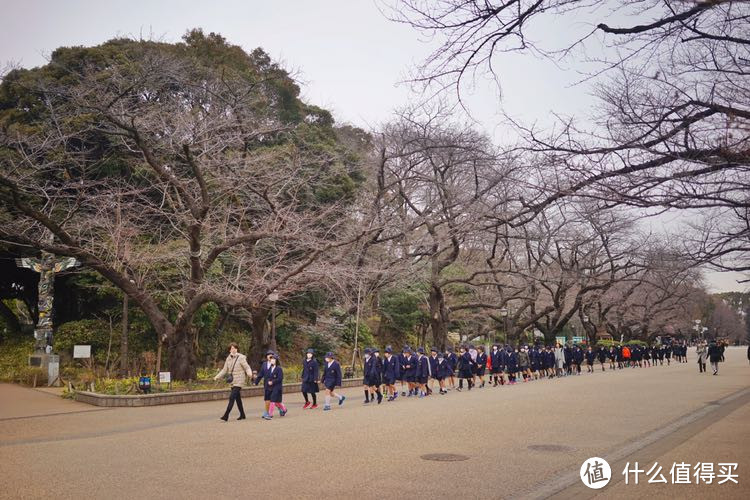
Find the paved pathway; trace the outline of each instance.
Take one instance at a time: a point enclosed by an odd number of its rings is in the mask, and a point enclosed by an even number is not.
[[[272,498],[382,498],[386,490],[391,498],[533,498],[537,497],[586,498],[599,494],[600,498],[750,498],[750,369],[744,349],[730,349],[717,377],[698,373],[693,354],[690,363],[644,369],[631,369],[456,393],[419,400],[405,398],[378,406],[362,406],[361,390],[347,389],[348,402],[330,412],[301,410],[301,394],[284,395],[290,409],[288,416],[268,422],[259,419],[262,403],[257,397],[245,401],[249,420],[224,423],[217,420],[225,405],[224,401],[142,408],[101,409],[58,399],[44,392],[0,385],[0,453],[3,463],[0,479],[0,498],[160,498],[260,498],[273,488]],[[623,485],[620,464],[627,462],[738,462],[740,485]],[[614,482],[598,492],[582,487],[577,473],[581,463],[592,455],[612,459]],[[463,454],[469,459],[458,462],[434,462],[419,458],[430,453]],[[560,445],[565,452],[540,451],[535,445]]]

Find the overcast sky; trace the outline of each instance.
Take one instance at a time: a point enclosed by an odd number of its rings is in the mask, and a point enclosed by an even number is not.
[[[293,71],[301,82],[305,100],[331,110],[337,120],[370,129],[387,120],[393,110],[406,105],[416,97],[409,85],[398,83],[408,78],[410,68],[430,52],[436,41],[426,40],[407,26],[386,20],[373,0],[245,1],[145,1],[111,2],[80,0],[24,0],[4,3],[0,20],[0,64],[14,63],[26,67],[43,65],[51,51],[60,46],[95,45],[117,36],[178,41],[187,30],[200,27],[206,32],[216,32],[247,50],[260,46],[286,68]],[[514,55],[503,55],[495,63],[501,75],[502,105],[507,112],[526,121],[548,122],[551,110],[568,115],[584,115],[592,103],[586,85],[573,85],[581,77],[575,68],[557,68],[548,61]],[[500,126],[500,97],[493,82],[479,81],[469,101],[473,116],[488,133],[501,140],[505,131]],[[561,40],[569,38],[571,33],[587,27],[577,18],[570,24],[551,22],[538,28],[539,34]],[[713,291],[744,290],[736,281],[740,276],[733,273],[708,273],[708,284]]]

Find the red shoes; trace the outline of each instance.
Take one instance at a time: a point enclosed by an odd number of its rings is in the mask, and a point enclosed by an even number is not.
[[[306,402],[303,407],[302,409],[306,409],[310,408],[311,404],[312,403]]]

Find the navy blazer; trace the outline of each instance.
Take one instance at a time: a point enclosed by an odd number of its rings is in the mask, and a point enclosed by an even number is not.
[[[476,363],[480,369],[482,368],[486,368],[487,362],[487,354],[482,352],[479,352],[476,359]]]
[[[430,364],[428,359],[426,356],[422,356],[416,360],[416,377],[419,378],[430,377]]]
[[[398,357],[394,356],[391,356],[390,361],[386,355],[383,360],[383,375],[386,379],[395,381],[399,377],[400,373],[400,363]]]
[[[436,368],[436,378],[445,378],[449,377],[454,373],[448,361],[444,359],[442,362],[438,361]]]
[[[341,386],[342,378],[342,373],[340,365],[336,360],[333,360],[329,368],[328,363],[324,363],[322,381],[325,387],[330,387]]]
[[[437,373],[438,369],[437,371],[438,358],[430,356],[428,359],[430,366],[430,376],[434,378],[438,377]]]
[[[258,385],[261,380],[264,380],[264,387],[265,391],[269,391],[268,400],[275,402],[281,402],[281,398],[283,386],[283,369],[279,366],[272,367],[268,362],[264,362],[255,380],[255,385]]]

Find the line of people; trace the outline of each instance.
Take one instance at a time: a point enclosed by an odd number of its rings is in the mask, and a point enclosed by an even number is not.
[[[400,396],[423,398],[433,394],[433,387],[441,395],[447,394],[449,389],[470,390],[475,387],[483,388],[488,381],[495,386],[510,385],[539,379],[581,374],[584,364],[588,373],[594,373],[597,361],[602,371],[618,369],[656,366],[670,363],[673,355],[677,362],[687,362],[687,346],[682,344],[644,347],[639,345],[618,345],[607,348],[583,348],[578,345],[558,345],[554,346],[525,346],[493,345],[489,352],[485,352],[485,346],[462,345],[457,354],[450,348],[443,352],[433,347],[428,353],[422,346],[413,351],[408,345],[398,354],[389,346],[385,348],[383,357],[378,347],[364,349],[364,373],[363,380],[364,404],[380,404],[384,401],[395,401]],[[215,380],[226,377],[232,386],[228,406],[221,420],[227,421],[234,404],[237,404],[241,419],[245,418],[240,391],[248,377],[256,385],[264,381],[264,408],[262,419],[271,420],[277,407],[282,418],[288,412],[283,402],[283,372],[277,352],[268,351],[261,367],[254,376],[244,355],[237,353],[237,344],[231,343],[230,353]],[[332,409],[331,403],[343,404],[347,397],[335,392],[342,383],[342,370],[333,352],[326,353],[322,367],[316,359],[314,349],[308,349],[302,366],[301,389],[305,402],[303,410],[318,408],[319,382],[325,389],[324,412]]]

